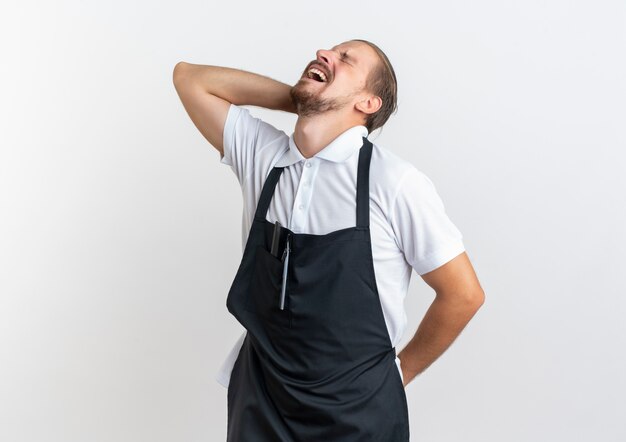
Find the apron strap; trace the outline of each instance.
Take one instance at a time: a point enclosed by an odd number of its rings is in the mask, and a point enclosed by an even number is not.
[[[372,143],[365,137],[363,137],[363,145],[361,148],[359,153],[357,177],[357,228],[369,228],[369,175],[370,163],[372,152]]]
[[[255,218],[259,221],[264,221],[268,210],[271,199],[273,195],[274,191],[284,167],[273,167],[265,181],[257,206],[255,214]]]

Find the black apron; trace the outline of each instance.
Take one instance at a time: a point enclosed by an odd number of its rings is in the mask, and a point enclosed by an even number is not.
[[[369,169],[373,144],[364,137],[358,160],[356,226],[337,230],[323,235],[295,233],[284,226],[280,239],[280,256],[289,246],[289,254],[284,260],[269,253],[274,226],[265,216],[283,168],[274,166],[265,181],[240,265],[227,297],[227,308],[248,331],[233,367],[228,388],[227,442],[350,441],[409,442],[409,419],[405,390],[395,360],[396,354],[386,326],[375,279],[369,223]],[[286,273],[285,294],[281,294],[284,266]]]

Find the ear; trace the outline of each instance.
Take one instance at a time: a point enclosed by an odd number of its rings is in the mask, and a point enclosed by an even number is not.
[[[366,114],[372,114],[378,111],[382,105],[382,99],[375,95],[371,95],[365,99],[355,104],[356,109]]]

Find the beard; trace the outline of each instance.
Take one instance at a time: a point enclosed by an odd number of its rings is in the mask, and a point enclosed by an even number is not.
[[[289,93],[293,103],[296,107],[298,116],[303,117],[307,117],[326,112],[339,110],[350,103],[352,95],[348,95],[343,97],[327,98],[320,97],[318,91],[314,91],[306,90],[306,83],[300,82],[295,85],[291,88]]]

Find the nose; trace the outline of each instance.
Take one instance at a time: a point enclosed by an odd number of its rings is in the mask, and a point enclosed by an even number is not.
[[[321,49],[317,50],[316,54],[318,61],[320,61],[329,66],[332,68],[332,62],[331,62],[333,55],[333,51]]]

